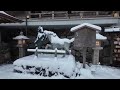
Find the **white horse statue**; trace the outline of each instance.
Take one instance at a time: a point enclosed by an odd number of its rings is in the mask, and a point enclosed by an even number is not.
[[[51,31],[44,30],[45,35],[46,34],[52,45],[52,48],[55,49],[55,48],[59,49],[63,49],[67,51],[67,53],[71,53],[69,51],[70,44],[74,41],[74,38],[71,39],[63,38],[62,39],[57,36],[57,34]]]
[[[49,39],[49,40],[51,44],[52,45],[47,44],[46,48],[47,50],[49,46],[50,47],[53,49],[57,48],[58,49],[62,49],[66,50],[67,53],[71,53],[69,51],[70,44],[74,41],[74,38],[70,39],[64,38],[62,39],[57,36],[57,34],[51,31],[43,30],[43,27],[39,26],[38,31],[38,35],[35,41],[35,43],[38,42],[38,46],[39,46],[42,44],[39,45],[39,43],[43,41],[44,43],[45,41],[44,40],[40,41],[38,41],[38,37],[39,38],[42,38],[43,36]],[[40,40],[42,39],[39,39]]]

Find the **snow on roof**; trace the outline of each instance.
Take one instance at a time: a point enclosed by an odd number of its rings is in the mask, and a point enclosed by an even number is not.
[[[105,32],[115,32],[120,31],[120,28],[116,28],[112,27],[114,28],[109,28],[105,29]]]
[[[72,30],[69,31],[73,32],[81,28],[86,26],[94,29],[100,31],[101,29],[101,27],[91,24],[87,23],[83,23],[83,24],[76,26],[70,29]]]
[[[7,14],[3,11],[0,11],[0,13]]]
[[[10,15],[3,11],[0,11],[0,14],[7,15],[5,16],[11,17],[11,18],[21,22],[23,21],[19,19],[11,15]]]
[[[3,11],[0,11],[0,13],[4,14],[8,16],[13,17],[13,16],[10,15]],[[14,17],[14,18],[15,18],[16,17]]]
[[[108,38],[98,33],[96,33],[96,39],[99,40],[106,40]]]

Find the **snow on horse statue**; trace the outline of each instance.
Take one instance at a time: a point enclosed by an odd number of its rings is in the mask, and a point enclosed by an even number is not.
[[[64,38],[62,39],[57,36],[57,34],[51,31],[49,31],[45,30],[44,32],[47,36],[51,43],[52,47],[52,49],[58,48],[56,49],[62,49],[66,50],[67,54],[70,54],[69,49],[70,45],[74,40],[74,38],[70,39]]]
[[[44,48],[46,46],[49,41],[45,33],[44,32],[42,27],[40,25],[38,28],[38,32],[37,37],[34,43],[35,43],[35,46],[39,48],[37,49]]]

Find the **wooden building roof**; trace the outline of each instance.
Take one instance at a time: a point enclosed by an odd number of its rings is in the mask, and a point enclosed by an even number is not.
[[[15,17],[8,14],[3,11],[0,11],[0,23],[14,23],[19,22],[19,23],[23,22],[23,21]]]

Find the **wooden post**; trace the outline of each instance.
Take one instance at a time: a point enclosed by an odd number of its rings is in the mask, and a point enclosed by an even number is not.
[[[55,57],[57,57],[57,48],[55,48]]]
[[[54,19],[54,11],[52,11],[52,19]]]
[[[114,42],[113,37],[114,39],[114,35],[111,35],[111,39],[110,42],[111,46],[110,55],[110,64],[113,64],[113,53],[114,43],[113,45]]]
[[[40,12],[39,14],[39,18],[42,18],[42,16]]]
[[[68,16],[68,12],[66,12],[66,18],[70,18]]]
[[[99,11],[96,11],[96,16],[100,15],[99,14]]]
[[[85,68],[86,60],[86,53],[87,47],[84,47],[83,50],[83,68]]]
[[[83,14],[84,12],[82,10],[79,14],[81,19],[82,17],[83,19]]]
[[[36,49],[35,54],[38,58],[38,50],[37,52],[38,48],[37,46]]]
[[[1,31],[0,33],[0,44],[1,42]]]

